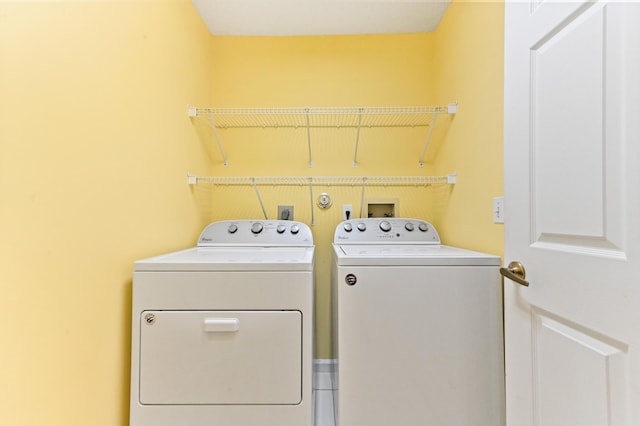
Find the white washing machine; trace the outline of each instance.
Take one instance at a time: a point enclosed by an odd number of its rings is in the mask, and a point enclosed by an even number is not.
[[[472,426],[504,426],[504,391],[502,301],[499,257],[441,245],[438,233],[429,223],[415,219],[368,219],[347,220],[338,225],[334,235],[332,276],[333,290],[334,355],[337,359],[338,379],[338,417],[340,426]]]
[[[130,426],[311,426],[313,421],[312,389],[314,261],[314,246],[311,230],[303,223],[291,221],[259,221],[239,220],[212,223],[203,230],[196,247],[136,262],[133,279]]]

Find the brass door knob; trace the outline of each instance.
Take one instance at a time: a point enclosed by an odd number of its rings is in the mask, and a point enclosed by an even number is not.
[[[506,268],[500,268],[500,273],[505,277],[513,281],[526,287],[529,287],[529,282],[525,280],[526,276],[526,271],[524,267],[520,262],[516,261],[512,261]]]

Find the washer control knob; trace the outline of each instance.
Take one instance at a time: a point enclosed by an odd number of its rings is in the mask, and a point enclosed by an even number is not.
[[[391,229],[391,224],[387,221],[381,221],[379,225],[380,229],[384,232],[389,232]]]
[[[263,228],[263,227],[262,223],[258,222],[255,222],[251,227],[251,232],[254,234],[258,234],[262,232]]]
[[[236,233],[238,229],[237,225],[233,224],[231,224],[228,228],[228,233],[232,234]]]
[[[410,222],[407,222],[405,225],[405,229],[410,232],[414,231],[415,229],[414,224]]]
[[[276,229],[277,233],[280,234],[284,233],[284,232],[286,228],[284,225],[278,225]]]
[[[297,225],[292,225],[291,228],[291,232],[292,234],[296,234],[300,231],[300,227]]]
[[[358,223],[357,228],[359,231],[364,232],[366,229],[366,224],[362,222],[360,223]]]
[[[346,232],[350,232],[354,229],[353,228],[351,223],[345,223],[343,227],[343,228]]]
[[[425,223],[420,223],[418,227],[420,231],[425,232],[427,232],[429,229],[427,224]]]

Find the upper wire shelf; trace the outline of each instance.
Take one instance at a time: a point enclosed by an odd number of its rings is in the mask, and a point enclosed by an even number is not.
[[[456,183],[456,174],[454,173],[444,176],[315,176],[311,177],[297,176],[269,176],[251,177],[239,176],[233,177],[211,176],[198,176],[190,174],[187,175],[189,184],[205,184],[227,186],[239,185],[252,186],[260,185],[279,186],[363,186],[371,187],[378,186],[427,186],[441,184],[446,184],[451,185]]]
[[[457,110],[457,102],[442,106],[375,107],[339,107],[327,108],[323,107],[289,108],[209,108],[189,107],[188,114],[191,118],[203,117],[207,118],[213,130],[225,166],[229,165],[227,159],[218,130],[229,128],[306,128],[308,149],[308,157],[309,167],[313,166],[311,143],[311,128],[357,128],[353,166],[356,167],[361,128],[366,127],[374,128],[381,127],[429,127],[419,163],[420,168],[424,166],[424,160],[435,123],[439,114],[455,114]]]
[[[207,116],[214,119],[217,128],[274,127],[366,127],[402,127],[429,126],[433,119],[435,114],[441,113],[454,114],[457,104],[452,104],[445,106],[386,107],[302,108],[205,108],[189,107],[189,117]]]

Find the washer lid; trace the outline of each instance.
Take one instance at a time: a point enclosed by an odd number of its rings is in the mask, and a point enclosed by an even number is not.
[[[345,244],[334,244],[335,258],[338,266],[393,266],[397,265],[404,266],[448,266],[453,265],[476,266],[499,266],[501,262],[498,256],[442,245],[418,244],[401,244],[397,245],[391,244]]]
[[[137,261],[134,264],[135,271],[282,271],[313,271],[314,247],[197,247],[154,257]]]

